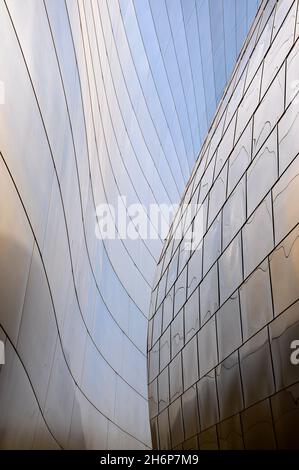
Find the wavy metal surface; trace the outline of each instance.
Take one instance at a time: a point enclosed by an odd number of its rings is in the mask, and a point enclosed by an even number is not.
[[[102,242],[95,237],[95,208],[104,201],[115,205],[118,195],[126,195],[128,204],[140,202],[147,208],[153,203],[175,203],[179,201],[257,7],[256,0],[221,1],[195,0],[118,0],[0,0],[0,81],[4,85],[5,101],[0,106],[0,238],[0,339],[5,340],[6,362],[0,371],[0,448],[151,448],[148,412],[146,341],[149,303],[155,269],[163,244],[163,240],[123,240]]]

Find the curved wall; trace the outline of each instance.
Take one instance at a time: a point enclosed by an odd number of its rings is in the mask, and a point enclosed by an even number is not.
[[[0,79],[4,89],[4,102],[0,104],[0,238],[0,339],[5,341],[6,362],[0,371],[0,448],[151,448],[148,412],[146,346],[147,321],[153,277],[162,246],[162,240],[100,240],[95,237],[95,209],[101,202],[116,205],[118,195],[126,195],[128,204],[140,202],[147,208],[153,203],[175,203],[179,201],[224,88],[256,10],[257,2],[252,0],[220,2],[209,1],[105,0],[0,0]]]
[[[299,43],[299,23],[298,0],[276,1],[263,2],[217,113],[182,201],[199,207],[193,221],[184,222],[185,208],[178,212],[159,262],[157,279],[152,298],[153,311],[149,331],[149,397],[153,447],[195,449],[273,449],[297,448],[299,370],[292,358],[292,342],[299,339],[299,281],[298,274],[299,252],[299,213],[298,208],[299,186],[299,101],[298,97]],[[192,252],[185,250],[185,239],[193,229]],[[184,239],[175,237],[180,222],[183,226]]]

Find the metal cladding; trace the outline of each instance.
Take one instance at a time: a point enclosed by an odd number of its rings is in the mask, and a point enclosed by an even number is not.
[[[152,299],[148,341],[150,417],[154,448],[165,449],[290,449],[299,447],[297,432],[299,419],[299,340],[299,124],[299,28],[298,1],[263,2],[249,34],[231,79],[219,107],[182,201],[182,209],[178,212],[160,258]],[[198,208],[193,220],[184,217],[186,209],[184,203]],[[189,231],[194,235],[190,251]],[[183,228],[183,237],[176,235]]]
[[[5,354],[5,364],[0,365],[0,448],[9,449],[115,449],[146,449],[152,446],[148,408],[147,359],[148,313],[155,272],[164,242],[161,238],[104,239],[97,235],[97,206],[105,204],[114,206],[120,195],[125,215],[129,205],[140,203],[147,209],[150,205],[179,203],[258,6],[257,0],[50,0],[0,0],[0,342]]]

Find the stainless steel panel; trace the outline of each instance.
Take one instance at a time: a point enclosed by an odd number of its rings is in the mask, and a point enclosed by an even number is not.
[[[197,389],[196,384],[187,390],[182,396],[183,422],[184,420],[185,438],[186,440],[190,438],[198,433],[200,429],[199,414],[198,408]]]
[[[199,440],[199,446],[201,450],[218,450],[218,442],[216,426],[215,426],[205,431],[201,433],[200,433],[198,438]]]
[[[224,252],[219,261],[220,295],[220,303],[225,302],[233,293],[236,289],[241,283],[243,279],[242,254],[242,245],[240,233],[231,243],[228,247]]]
[[[204,279],[200,285],[200,319],[201,325],[204,325],[209,319],[217,310],[219,307],[219,298],[218,291],[219,293],[218,280],[218,266],[216,262],[213,266]]]
[[[273,221],[271,197],[270,193],[262,202],[247,221],[242,231],[243,250],[244,268],[244,275],[247,277],[274,247]],[[263,236],[259,236],[259,228],[263,225]]]
[[[169,406],[169,418],[171,437],[172,446],[174,447],[184,441],[184,430],[183,423],[182,410],[181,399],[179,398]]]
[[[208,374],[201,378],[197,385],[198,393],[198,402],[199,406],[200,422],[201,430],[208,428],[218,421],[219,417],[218,403],[217,398],[216,383],[215,374],[215,370],[213,370]]]
[[[242,341],[242,333],[238,292],[236,292],[219,310],[216,315],[217,327],[217,334],[218,346],[219,360],[221,361],[241,345]]]
[[[197,339],[195,335],[191,340],[187,343],[182,351],[183,367],[183,374],[184,390],[186,390],[197,381],[199,377],[198,360]]]
[[[171,344],[170,331],[170,327],[168,327],[168,328],[161,337],[160,340],[160,370],[163,370],[166,365],[170,362],[170,348]]]
[[[217,363],[217,347],[216,328],[215,315],[201,328],[197,336],[198,338],[199,364],[199,371],[201,377],[211,370]]]
[[[241,417],[243,429],[245,449],[252,450],[264,449],[269,450],[276,448],[274,435],[272,427],[271,409],[270,408],[269,400],[265,400],[252,407],[249,408],[242,413]]]
[[[183,348],[184,344],[184,319],[183,315],[184,313],[184,309],[182,309],[178,314],[173,321],[171,325],[171,352],[172,358]]]
[[[241,312],[243,336],[244,340],[245,341],[273,319],[273,312],[271,288],[271,284],[269,271],[268,260],[264,261],[257,269],[243,284],[240,289],[240,296]]]
[[[221,422],[217,427],[219,443],[220,450],[240,450],[244,449],[242,434],[241,423],[239,413],[231,418],[228,419]]]
[[[298,279],[298,272],[299,246],[298,239],[299,227],[296,227],[273,252],[270,257],[270,267],[273,290],[274,314],[277,315],[290,306],[293,302],[297,300],[299,296]]]
[[[169,366],[169,371],[170,393],[170,400],[172,401],[176,398],[181,395],[183,391],[182,372],[182,363],[181,354],[178,354],[172,361]]]
[[[277,131],[274,130],[264,145],[255,157],[247,172],[247,190],[248,210],[248,214],[252,213],[271,188],[278,177],[277,172],[278,172],[277,153]]]
[[[244,387],[244,396],[245,406],[249,406],[257,402],[270,395],[274,392],[274,380],[267,328],[264,328],[240,348],[240,364],[243,387]],[[256,377],[256,380],[252,380],[252,377]]]
[[[184,309],[184,318],[185,338],[186,343],[190,338],[196,334],[199,329],[200,323],[200,319],[199,296],[199,289],[196,289],[190,297],[186,303]]]
[[[220,418],[222,420],[232,416],[242,410],[243,406],[243,401],[239,363],[238,352],[235,352],[224,360],[216,369],[217,389],[218,395]]]
[[[275,431],[278,449],[298,449],[298,440],[296,434],[297,425],[299,416],[298,415],[298,384],[295,385],[284,390],[275,395],[271,399],[271,404],[275,426]]]

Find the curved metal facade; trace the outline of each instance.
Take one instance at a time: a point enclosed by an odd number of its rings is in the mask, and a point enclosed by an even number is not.
[[[298,208],[299,186],[299,101],[298,97],[299,43],[299,24],[298,1],[269,1],[263,3],[222,101],[183,198],[183,203],[200,206],[193,220],[184,223],[185,207],[178,213],[159,262],[158,277],[152,300],[154,314],[150,320],[149,339],[149,394],[153,447],[195,449],[287,449],[298,448],[298,418],[299,368],[292,360],[293,341],[299,341],[299,281],[298,274],[299,252],[299,213]],[[175,236],[182,223],[184,238],[193,230],[192,252],[185,250],[184,239]]]
[[[3,101],[0,105],[0,298],[0,340],[5,342],[6,363],[0,369],[0,448],[151,448],[148,412],[147,369],[147,320],[154,273],[163,244],[161,240],[100,240],[95,237],[96,207],[102,203],[115,204],[118,195],[126,195],[129,204],[140,202],[147,208],[152,203],[173,203],[179,201],[257,7],[257,1],[159,0],[77,0],[0,0],[0,76]]]

